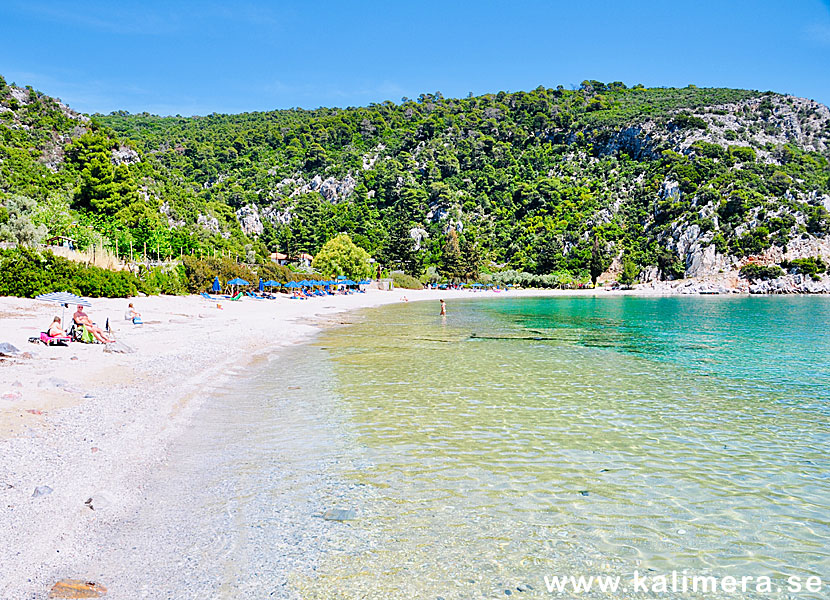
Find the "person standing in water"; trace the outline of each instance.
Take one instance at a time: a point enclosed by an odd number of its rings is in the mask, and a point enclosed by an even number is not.
[[[440,315],[442,316],[446,316],[446,305],[444,300],[440,298]]]

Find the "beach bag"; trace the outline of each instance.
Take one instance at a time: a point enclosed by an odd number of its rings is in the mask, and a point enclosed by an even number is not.
[[[88,330],[86,326],[82,326],[81,342],[86,343],[95,343],[95,338],[93,334]]]

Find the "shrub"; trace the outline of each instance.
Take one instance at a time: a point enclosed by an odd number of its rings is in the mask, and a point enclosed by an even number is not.
[[[187,279],[184,267],[180,265],[170,268],[162,268],[160,267],[143,271],[139,273],[140,289],[143,293],[151,295],[163,294],[170,295],[184,295],[188,293]]]
[[[210,289],[215,277],[219,277],[220,281],[223,285],[230,279],[241,278],[252,283],[258,282],[255,273],[245,265],[237,263],[230,259],[222,257],[218,258],[199,258],[191,256],[185,256],[182,261],[186,280],[187,290],[192,293],[202,292]]]
[[[821,257],[807,257],[809,258],[796,259],[789,261],[784,261],[780,264],[784,269],[794,274],[817,275],[827,272],[828,267]]]
[[[759,254],[771,246],[771,241],[769,237],[769,230],[765,227],[759,227],[742,235],[736,239],[732,240],[731,247],[734,254],[738,256],[746,256],[754,254]]]
[[[729,152],[732,157],[741,162],[754,162],[756,158],[755,152],[751,147],[731,145],[733,146],[729,146]]]
[[[678,129],[701,129],[706,130],[708,126],[705,120],[699,117],[691,115],[687,113],[678,113],[671,122],[671,125]]]
[[[395,287],[410,289],[422,289],[423,285],[419,280],[402,272],[394,271],[391,275]]]
[[[0,296],[33,297],[40,294],[56,291],[66,291],[88,297],[125,297],[137,295],[140,281],[129,271],[113,271],[73,262],[50,252],[39,252],[31,248],[19,247],[14,249],[0,251]]]
[[[634,261],[627,257],[622,261],[622,269],[618,279],[619,283],[626,287],[630,287],[636,280],[639,275],[639,268]]]
[[[783,275],[784,271],[777,265],[772,265],[768,266],[751,263],[740,268],[740,276],[750,280],[755,280],[760,279],[765,280],[770,279],[774,279]]]

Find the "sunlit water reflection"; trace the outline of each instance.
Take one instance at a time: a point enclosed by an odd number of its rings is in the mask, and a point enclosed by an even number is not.
[[[329,332],[319,342],[334,363],[334,392],[344,413],[352,460],[340,476],[363,485],[355,499],[362,518],[344,527],[314,577],[298,581],[305,598],[460,598],[498,595],[547,596],[543,575],[683,571],[724,576],[767,575],[777,580],[789,575],[830,577],[830,482],[828,454],[830,439],[830,371],[826,362],[830,345],[830,302],[822,298],[600,298],[454,302],[446,319],[437,316],[437,306],[415,303],[371,311],[361,323]]]

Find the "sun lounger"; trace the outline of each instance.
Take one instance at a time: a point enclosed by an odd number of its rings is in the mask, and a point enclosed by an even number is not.
[[[72,341],[71,337],[65,336],[51,336],[46,332],[40,332],[40,341],[46,345],[51,346],[66,346]]]
[[[203,291],[200,295],[204,298],[210,301],[216,301],[217,299],[204,292]]]
[[[240,291],[236,296],[231,297],[227,298],[231,301],[238,301],[243,298],[243,292]]]

